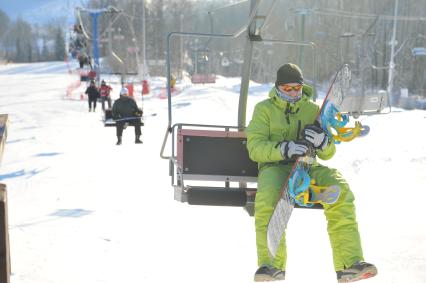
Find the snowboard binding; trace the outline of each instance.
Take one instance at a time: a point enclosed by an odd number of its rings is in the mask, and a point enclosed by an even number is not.
[[[368,126],[364,126],[357,120],[354,127],[349,127],[345,126],[349,123],[349,116],[340,112],[335,106],[335,105],[327,101],[324,106],[324,108],[320,116],[321,124],[324,130],[330,138],[332,138],[335,144],[342,142],[347,142],[351,141],[357,137],[366,136],[369,132],[370,128]]]

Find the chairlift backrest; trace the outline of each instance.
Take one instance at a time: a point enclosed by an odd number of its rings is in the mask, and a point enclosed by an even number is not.
[[[177,135],[177,166],[182,169],[182,174],[186,180],[202,180],[232,182],[256,182],[258,173],[257,163],[250,160],[246,146],[246,137],[244,132],[229,131],[209,130],[179,129]]]

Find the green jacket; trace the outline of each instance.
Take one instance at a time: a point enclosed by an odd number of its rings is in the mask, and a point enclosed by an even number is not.
[[[260,168],[263,163],[278,162],[284,160],[281,154],[279,143],[284,140],[290,141],[302,139],[302,132],[305,126],[314,123],[319,111],[319,106],[310,100],[308,97],[304,96],[296,103],[290,103],[279,98],[274,87],[269,93],[269,99],[259,102],[255,107],[251,121],[246,129],[247,141],[247,146],[250,158],[259,163]],[[324,160],[330,159],[335,154],[335,147],[334,143],[330,143],[323,151],[317,150],[317,156]]]

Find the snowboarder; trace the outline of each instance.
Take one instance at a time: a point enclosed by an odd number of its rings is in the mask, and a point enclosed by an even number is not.
[[[134,126],[135,130],[135,144],[140,144],[143,142],[140,140],[141,132],[141,122],[142,110],[139,109],[134,99],[128,96],[128,89],[124,86],[120,91],[120,98],[114,102],[112,109],[112,115],[114,120],[116,120],[116,125],[117,145],[121,145],[122,141],[122,135],[124,128],[125,123],[128,123]]]
[[[85,94],[89,95],[88,96],[89,110],[90,113],[92,110],[92,103],[93,105],[93,112],[97,111],[96,110],[96,104],[100,94],[99,93],[98,89],[96,86],[95,81],[91,80],[90,83],[89,87],[86,89]]]
[[[332,158],[336,150],[335,146],[324,132],[316,119],[319,110],[318,106],[303,94],[303,74],[297,65],[288,63],[278,69],[275,85],[269,93],[269,98],[259,103],[255,107],[252,118],[246,130],[248,151],[251,159],[259,163],[258,186],[255,201],[255,221],[258,262],[259,267],[254,276],[254,281],[265,281],[284,280],[286,268],[286,251],[285,234],[280,244],[275,258],[271,258],[268,251],[267,236],[267,227],[275,206],[280,196],[280,192],[297,157],[305,156],[310,148],[315,148],[318,158],[325,160]],[[347,182],[337,170],[326,167],[314,161],[309,172],[311,178],[316,180],[316,184],[325,186],[338,185],[341,189],[341,194],[336,203],[329,205],[324,205],[324,211],[328,224],[328,232],[333,253],[334,266],[337,276],[338,282],[350,282],[371,277],[377,274],[377,268],[372,264],[364,262],[359,232],[355,214],[354,197]]]
[[[101,102],[102,106],[102,110],[105,111],[105,102],[109,103],[108,104],[108,109],[112,108],[111,107],[111,100],[110,93],[112,89],[109,85],[108,86],[104,80],[101,81],[100,94]]]

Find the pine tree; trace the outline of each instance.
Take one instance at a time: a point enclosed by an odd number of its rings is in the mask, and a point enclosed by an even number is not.
[[[55,39],[55,60],[59,61],[63,60],[66,53],[65,41],[62,29],[58,27]]]
[[[47,41],[45,37],[43,37],[42,42],[41,60],[42,61],[48,61],[50,60],[50,56],[49,51],[47,44]]]
[[[24,52],[22,44],[21,38],[17,37],[15,42],[16,48],[15,46],[16,50],[15,61],[18,62],[23,62],[24,60]]]

